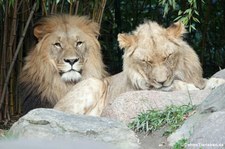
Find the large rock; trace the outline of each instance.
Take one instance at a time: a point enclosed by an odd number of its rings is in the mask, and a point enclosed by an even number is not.
[[[222,124],[222,120],[220,120],[219,115],[224,121],[225,119],[225,112],[219,112],[225,110],[225,83],[214,90],[213,90],[211,94],[201,103],[197,109],[195,114],[191,117],[183,124],[181,128],[180,128],[167,139],[170,144],[171,145],[172,145],[179,140],[183,138],[185,138],[190,139],[193,143],[193,140],[199,137],[199,139],[208,140],[212,137],[216,138],[221,137],[221,139],[223,139],[225,126]],[[215,133],[207,133],[214,131],[213,121],[217,126],[217,130],[221,130],[221,133],[217,133],[220,131],[216,131]],[[205,131],[203,130],[207,130],[208,132],[203,133],[199,133]],[[206,135],[210,135],[208,134],[212,135],[206,137]],[[219,143],[224,143],[225,141],[224,139],[224,141]],[[218,125],[221,124],[221,126]],[[202,142],[205,143],[205,141]]]
[[[215,78],[221,78],[225,79],[225,69],[221,70],[216,73],[211,77]]]
[[[8,135],[18,138],[30,138],[50,140],[64,139],[69,140],[79,140],[81,139],[87,141],[96,141],[101,143],[103,142],[118,147],[116,148],[129,149],[135,149],[139,147],[138,140],[135,135],[134,132],[128,129],[126,125],[120,122],[112,120],[106,118],[86,116],[65,114],[65,113],[51,109],[36,109],[31,111],[26,115],[19,119],[9,130]]]
[[[173,146],[175,143],[184,138],[187,139],[189,139],[195,130],[196,126],[197,128],[200,121],[205,121],[206,118],[207,120],[208,114],[203,114],[197,113],[195,114],[191,117],[187,119],[183,125],[168,137],[167,140],[170,146]]]
[[[201,145],[204,148],[220,148],[225,147],[225,124],[224,126],[225,118],[225,113],[224,111],[222,112],[216,112],[209,115],[204,121],[200,121],[198,125],[199,126],[195,128],[195,130],[191,136],[191,139],[190,137],[188,148],[193,149],[191,148],[195,149],[197,147],[194,145],[199,145],[199,149]]]
[[[103,142],[88,141],[80,139],[78,140],[71,140],[67,138],[65,139],[61,138],[61,139],[48,140],[50,139],[31,139],[25,138],[27,139],[8,140],[0,140],[0,148],[3,149],[115,149],[115,148],[107,144],[101,143]]]
[[[211,92],[209,96],[207,96],[207,98],[199,105],[198,110],[199,113],[210,113],[223,110],[225,109],[225,84],[224,84],[220,86]]]
[[[199,104],[210,94],[211,90],[201,90],[197,91],[175,91],[171,92],[153,91],[135,91],[129,92],[122,94],[117,98],[115,100],[111,105],[107,106],[103,112],[102,116],[107,117],[108,117],[128,123],[132,121],[132,119],[142,112],[153,109],[158,109],[162,110],[168,106],[171,105],[185,105],[191,103],[195,105]]]

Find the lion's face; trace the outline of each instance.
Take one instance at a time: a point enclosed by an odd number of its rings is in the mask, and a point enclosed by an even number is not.
[[[84,65],[86,54],[88,51],[87,44],[85,38],[81,36],[75,31],[72,29],[67,32],[60,31],[60,30],[53,33],[43,39],[42,46],[46,48],[41,48],[40,52],[44,54],[46,52],[49,57],[49,59],[52,64],[53,65],[63,81],[68,82],[76,82],[80,80],[82,76],[83,65]]]
[[[101,59],[99,59],[100,55],[100,47],[96,37],[98,34],[98,27],[96,23],[90,22],[84,18],[79,18],[64,16],[64,18],[54,17],[48,18],[44,20],[39,22],[36,26],[34,30],[34,34],[39,41],[36,47],[40,47],[39,48],[37,55],[41,55],[48,58],[48,63],[51,63],[63,81],[70,83],[75,83],[82,79],[83,76],[91,76],[90,73],[93,73],[93,77],[98,77],[97,75],[101,76],[103,72],[102,71],[103,65]],[[94,67],[99,67],[100,66],[102,67],[98,70]],[[89,68],[92,64],[93,67]]]
[[[158,41],[153,41],[153,39],[151,39],[147,42],[151,44],[137,47],[133,54],[130,58],[130,61],[132,61],[136,64],[136,68],[135,71],[140,71],[144,77],[147,87],[150,87],[159,88],[171,85],[173,81],[175,75],[174,74],[176,66],[178,59],[179,52],[176,50],[176,46],[169,42],[162,45],[163,44],[156,44],[158,47],[153,46],[151,43],[156,42],[162,42]],[[137,43],[141,42],[143,41],[137,41],[139,42]]]
[[[181,30],[180,26],[173,26],[167,29],[163,28],[156,23],[150,22],[145,24],[138,27],[136,31],[129,35],[127,34],[120,34],[118,37],[120,47],[125,48],[124,61],[124,70],[128,73],[131,80],[133,84],[136,88],[141,89],[160,88],[170,86],[172,83],[176,74],[177,65],[180,57],[180,50],[179,37],[175,34],[180,34]]]

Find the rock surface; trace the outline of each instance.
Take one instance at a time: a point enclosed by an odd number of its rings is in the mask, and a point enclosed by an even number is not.
[[[201,90],[197,91],[176,91],[172,92],[152,91],[135,91],[129,92],[122,94],[117,98],[115,100],[112,104],[105,108],[103,112],[102,116],[107,117],[118,120],[128,123],[132,121],[132,118],[136,117],[139,113],[149,110],[154,109],[163,109],[170,105],[182,105],[191,103],[195,105],[199,104],[210,94],[211,90]]]
[[[212,77],[217,78],[221,78],[225,79],[225,69],[221,70],[214,74]]]
[[[3,149],[116,149],[111,146],[100,142],[91,141],[81,140],[83,139],[78,140],[74,140],[66,139],[68,140],[62,139],[49,140],[45,139],[39,139],[35,138],[37,139],[26,139],[8,140],[0,141],[0,148]]]
[[[200,121],[198,125],[199,126],[195,128],[195,130],[191,136],[188,148],[196,148],[195,144],[200,146],[198,147],[202,146],[204,148],[211,148],[215,147],[216,148],[220,148],[224,147],[225,149],[225,134],[224,136],[225,130],[225,124],[224,126],[225,118],[225,113],[224,111],[222,112],[215,112],[209,115],[204,121]]]
[[[126,125],[117,121],[111,120],[106,118],[85,116],[79,115],[74,115],[66,114],[62,112],[51,109],[36,109],[31,111],[27,114],[19,119],[10,129],[7,135],[12,136],[18,138],[28,138],[53,140],[58,139],[74,140],[76,141],[81,139],[87,141],[96,141],[102,143],[106,143],[110,145],[118,148],[127,149],[134,149],[139,148],[138,140],[135,135],[134,132],[128,129]]]
[[[202,144],[210,143],[225,143],[224,136],[225,125],[223,124],[225,120],[225,111],[224,113],[225,107],[225,83],[214,90],[213,90],[211,94],[201,103],[197,109],[195,114],[186,121],[185,122],[180,129],[179,129],[168,138],[168,142],[172,145],[179,140],[183,138],[185,138],[189,139],[191,144],[204,143]],[[194,146],[187,146],[191,148]]]

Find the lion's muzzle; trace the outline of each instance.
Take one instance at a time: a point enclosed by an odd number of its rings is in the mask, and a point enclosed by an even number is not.
[[[65,58],[64,60],[63,58],[64,65],[63,63],[64,67],[60,70],[60,74],[63,81],[68,82],[77,82],[81,80],[82,74],[82,68],[83,66],[79,58]]]

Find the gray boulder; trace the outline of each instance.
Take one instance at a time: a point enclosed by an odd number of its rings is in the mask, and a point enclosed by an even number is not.
[[[107,117],[118,120],[128,123],[132,121],[132,118],[136,117],[139,113],[144,112],[148,110],[154,109],[158,109],[162,110],[171,105],[185,105],[191,103],[195,105],[199,104],[210,94],[211,90],[194,90],[190,91],[175,91],[171,92],[153,91],[135,91],[129,92],[122,94],[117,98],[115,100],[112,104],[106,107],[103,112],[102,116]]]
[[[199,126],[195,128],[195,130],[191,136],[189,143],[187,147],[188,148],[192,149],[196,148],[196,144],[200,147],[198,148],[202,147],[205,149],[216,148],[220,148],[225,147],[225,124],[224,126],[225,118],[225,111],[220,111],[222,112],[216,112],[209,115],[204,121],[200,121],[198,125]]]
[[[224,113],[225,107],[225,84],[218,87],[214,90],[212,92],[198,107],[195,114],[185,121],[181,128],[179,128],[176,132],[169,136],[167,140],[168,140],[169,144],[172,145],[179,140],[183,138],[186,138],[193,142],[197,143],[194,140],[198,138],[201,140],[207,140],[205,141],[197,142],[199,143],[203,142],[203,143],[208,141],[208,143],[210,143],[209,139],[213,137],[216,139],[217,138],[222,138],[217,140],[220,141],[224,139],[224,132],[225,127],[222,123],[225,119],[225,111]],[[216,126],[212,126],[214,122]],[[224,141],[219,143],[225,143],[225,139]],[[221,117],[221,119],[219,118],[217,117]],[[212,132],[215,131],[214,133]],[[211,136],[206,136],[209,135]]]
[[[215,78],[221,78],[225,79],[225,69],[221,70],[216,73],[211,77]]]
[[[199,113],[210,113],[218,111],[225,110],[225,84],[222,85],[218,87],[210,93],[210,95],[199,105],[198,109],[197,109]]]
[[[10,129],[7,135],[12,136],[17,138],[49,140],[68,140],[77,141],[82,140],[95,142],[106,143],[110,145],[118,148],[127,149],[134,149],[139,148],[138,140],[136,137],[134,132],[128,129],[126,125],[122,123],[117,121],[99,117],[95,117],[79,115],[72,115],[68,114],[52,109],[36,109],[31,111],[27,114],[19,119]],[[104,144],[101,148],[105,148]]]
[[[63,139],[64,138],[51,140],[47,139],[40,139],[34,138],[36,139],[31,139],[25,138],[27,139],[22,138],[24,139],[5,140],[1,140],[0,143],[0,148],[3,149],[115,149],[115,148],[107,144],[100,142],[92,141],[88,141],[80,139],[79,140]]]

